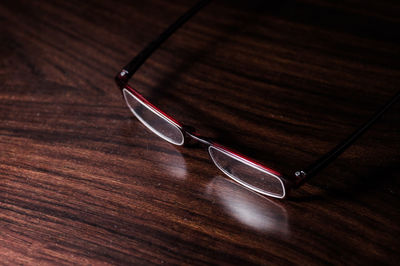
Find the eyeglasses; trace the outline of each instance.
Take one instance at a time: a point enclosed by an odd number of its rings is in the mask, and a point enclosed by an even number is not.
[[[130,61],[116,77],[117,84],[121,90],[126,103],[129,108],[136,118],[150,130],[157,135],[167,141],[175,145],[184,145],[189,139],[197,141],[207,147],[209,155],[214,163],[221,171],[234,180],[247,188],[264,195],[279,198],[284,198],[290,190],[300,187],[305,181],[314,176],[342,153],[391,107],[400,97],[400,91],[393,97],[364,124],[342,142],[308,167],[303,170],[295,171],[293,176],[288,177],[274,170],[262,165],[251,159],[225,147],[200,135],[191,127],[182,124],[156,107],[139,94],[135,89],[128,85],[128,81],[153,52],[177,30],[200,10],[210,2],[210,0],[202,0],[190,9],[171,25],[154,40],[145,47],[141,52]]]

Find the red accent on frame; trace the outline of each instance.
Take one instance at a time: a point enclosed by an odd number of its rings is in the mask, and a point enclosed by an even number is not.
[[[126,89],[128,90],[144,103],[144,104],[148,106],[152,109],[155,110],[161,114],[172,122],[176,124],[181,130],[182,128],[182,124],[180,123],[172,117],[161,110],[155,106],[145,99],[142,95],[138,93],[135,89],[128,85],[125,85],[125,86],[121,88],[121,90],[125,88]]]
[[[279,177],[282,177],[282,174],[274,170],[267,167],[266,167],[260,163],[255,161],[254,160],[239,153],[229,149],[217,143],[212,143],[212,146],[215,146],[224,150],[236,156],[253,164],[265,170],[266,171]]]

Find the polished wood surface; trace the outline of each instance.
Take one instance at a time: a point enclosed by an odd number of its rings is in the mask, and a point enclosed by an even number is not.
[[[217,264],[353,264],[399,264],[399,236],[400,104],[396,105],[353,146],[321,173],[285,200],[274,200],[252,193],[226,178],[212,163],[205,149],[198,147],[176,147],[162,140],[144,128],[129,112],[114,81],[114,76],[135,54],[195,2],[182,0],[166,1],[37,1],[16,0],[0,2],[0,261],[5,264],[179,264],[194,265]],[[400,88],[399,3],[395,1],[310,1],[214,1],[167,41],[143,66],[130,83],[150,101],[180,121],[195,126],[199,132],[288,175],[308,165],[344,138],[368,118]]]

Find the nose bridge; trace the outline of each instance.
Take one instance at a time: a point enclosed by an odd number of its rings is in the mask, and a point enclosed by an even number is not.
[[[212,141],[207,138],[202,136],[195,133],[195,129],[192,127],[188,126],[184,126],[185,137],[186,136],[187,136],[191,138],[191,139],[201,143],[207,146],[211,146],[212,145]]]

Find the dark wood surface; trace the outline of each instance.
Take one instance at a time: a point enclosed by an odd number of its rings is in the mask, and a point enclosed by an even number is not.
[[[0,259],[3,264],[186,264],[190,265],[219,264],[399,264],[399,243],[400,104],[395,106],[352,147],[325,170],[286,200],[272,200],[250,192],[227,179],[212,163],[205,150],[197,147],[176,147],[160,139],[144,128],[128,111],[113,80],[116,73],[142,48],[189,7],[195,1],[104,1],[49,1],[7,0],[0,3]],[[312,162],[349,134],[400,88],[400,53],[399,48],[400,6],[398,1],[314,1],[251,1],[215,1],[208,6],[161,47],[136,74],[131,84],[152,102],[180,121],[195,126],[199,132],[210,137],[288,175]]]

